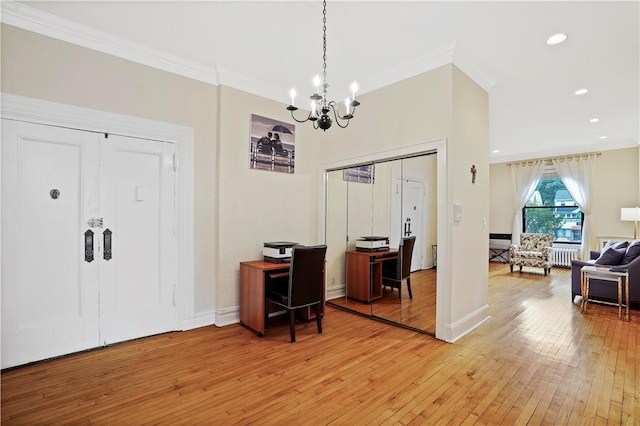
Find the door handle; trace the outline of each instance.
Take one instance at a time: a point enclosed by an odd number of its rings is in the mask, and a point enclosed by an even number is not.
[[[103,233],[103,237],[104,249],[103,256],[104,260],[108,260],[112,259],[112,231],[107,228]]]
[[[94,259],[94,252],[93,247],[94,233],[89,228],[84,234],[84,245],[85,259],[83,259],[87,262],[92,262]]]

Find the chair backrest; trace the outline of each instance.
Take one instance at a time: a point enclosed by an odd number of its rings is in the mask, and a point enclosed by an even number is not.
[[[417,237],[414,236],[410,237],[402,238],[401,244],[399,248],[399,254],[400,260],[397,264],[399,269],[398,274],[398,279],[405,279],[410,276],[410,272],[412,260],[412,254],[415,243],[416,238]]]
[[[542,252],[545,247],[552,247],[553,243],[553,234],[522,233],[520,235],[520,251],[531,251]]]
[[[290,307],[299,307],[311,305],[322,301],[324,285],[324,267],[327,245],[307,246],[295,245],[292,250],[289,279],[288,297]]]

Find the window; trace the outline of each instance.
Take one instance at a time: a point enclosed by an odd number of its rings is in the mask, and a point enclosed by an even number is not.
[[[584,215],[569,193],[559,177],[547,177],[540,180],[535,192],[523,208],[523,231],[529,233],[549,233],[554,234],[554,242],[573,243],[580,244],[582,236],[582,227]]]

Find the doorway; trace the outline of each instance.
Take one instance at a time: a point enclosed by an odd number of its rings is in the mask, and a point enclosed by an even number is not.
[[[411,265],[411,273],[425,268],[424,253],[425,242],[431,239],[428,233],[429,228],[427,224],[429,221],[428,210],[425,206],[425,200],[428,200],[424,181],[402,178],[398,176],[395,181],[391,204],[392,208],[391,215],[391,224],[401,223],[401,227],[393,226],[390,227],[391,239],[391,245],[397,246],[401,238],[415,236],[416,240],[414,247]]]
[[[115,135],[3,119],[2,134],[2,368],[8,367],[121,341],[176,329],[176,243],[174,144]]]

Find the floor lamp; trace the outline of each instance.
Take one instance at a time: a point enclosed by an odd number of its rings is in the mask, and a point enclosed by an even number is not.
[[[637,235],[638,221],[640,221],[640,207],[636,207],[632,208],[621,208],[621,221],[634,221],[634,240],[637,239]]]

